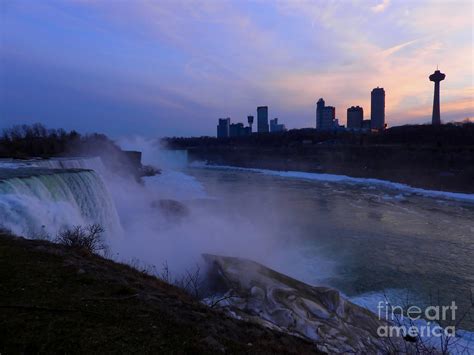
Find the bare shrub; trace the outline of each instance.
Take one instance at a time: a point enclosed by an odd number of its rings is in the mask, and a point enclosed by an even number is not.
[[[202,300],[205,295],[205,281],[202,275],[200,266],[197,263],[193,269],[186,269],[183,273],[176,275],[172,273],[167,261],[162,262],[161,270],[154,265],[144,262],[137,258],[132,258],[124,263],[138,271],[147,275],[155,277],[164,282],[179,288],[196,300]]]
[[[439,343],[436,344],[437,339],[424,338],[418,334],[415,336],[404,335],[404,341],[405,349],[400,349],[393,344],[389,338],[392,346],[389,350],[390,353],[400,352],[410,354],[409,348],[414,349],[416,354],[437,354],[448,355],[452,353],[461,354],[469,354],[472,349],[471,339],[464,342],[462,342],[458,332],[453,336],[443,335],[439,336]],[[412,304],[409,300],[409,296],[408,291],[403,305],[401,305],[402,309],[401,313],[397,314],[392,311],[396,308],[390,302],[384,291],[385,301],[395,318],[390,321],[398,327],[412,328],[411,327],[417,328],[417,323],[407,315],[407,311]],[[443,331],[452,327],[459,330],[459,327],[465,319],[471,316],[474,310],[474,294],[472,290],[470,292],[469,303],[465,309],[461,310],[461,316],[456,319],[440,319],[436,321]],[[429,304],[434,305],[442,305],[439,289],[435,299],[430,291],[430,299]]]
[[[105,252],[107,248],[103,240],[102,234],[105,232],[102,226],[98,224],[92,224],[86,227],[80,226],[75,226],[70,229],[62,230],[64,231],[59,232],[56,238],[56,242],[70,247],[85,250],[91,253]]]
[[[196,299],[201,299],[202,284],[201,271],[199,265],[196,264],[196,268],[192,271],[186,270],[184,274],[178,279],[174,280],[174,285],[184,290],[190,295]]]
[[[139,262],[138,263],[132,259],[132,263],[130,265],[136,269],[147,274],[154,276],[166,283],[173,285],[181,289],[194,298],[200,300],[203,295],[203,283],[200,266],[197,263],[193,270],[186,269],[184,273],[177,277],[172,274],[167,262],[168,261],[163,262],[161,272],[153,265],[149,265],[141,266]]]

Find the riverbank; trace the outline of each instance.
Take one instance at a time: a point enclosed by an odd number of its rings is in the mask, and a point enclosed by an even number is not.
[[[439,126],[419,125],[393,127],[379,133],[350,132],[329,132],[312,129],[291,130],[286,132],[270,133],[258,133],[244,137],[216,138],[210,137],[168,138],[163,140],[163,144],[170,149],[183,149],[187,150],[190,161],[206,161],[211,164],[283,171],[294,171],[343,175],[358,178],[371,178],[406,184],[418,188],[474,194],[474,124],[467,123],[459,125],[449,124]]]
[[[282,171],[266,169],[248,168],[232,166],[227,166],[208,164],[201,162],[193,162],[190,167],[196,169],[203,169],[229,171],[238,171],[265,175],[291,179],[322,182],[327,183],[338,183],[373,187],[377,186],[398,191],[401,193],[413,194],[422,196],[442,199],[455,200],[474,203],[474,194],[432,190],[414,187],[405,184],[397,183],[385,180],[370,178],[357,178],[344,175],[340,175],[320,173],[315,173],[296,171]]]
[[[311,146],[271,148],[267,147],[219,146],[201,146],[187,148],[189,161],[205,161],[210,164],[282,171],[298,171],[302,172],[344,175],[356,178],[370,178],[390,181],[424,189],[466,193],[474,193],[474,154],[472,148],[437,149],[426,147],[419,147],[415,148],[394,146],[333,146]]]
[[[0,233],[0,308],[0,352],[5,354],[16,353],[212,353],[225,351],[232,353],[317,353],[314,343],[263,327],[231,318],[194,300],[183,291],[123,264],[118,264],[100,257],[47,242],[13,237]]]

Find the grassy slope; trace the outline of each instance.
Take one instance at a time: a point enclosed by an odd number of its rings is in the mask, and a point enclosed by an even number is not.
[[[0,354],[6,354],[23,352],[64,353],[145,353],[221,352],[277,352],[310,353],[315,346],[303,340],[230,318],[193,300],[180,290],[176,288],[121,264],[43,241],[35,241],[12,237],[0,234]]]

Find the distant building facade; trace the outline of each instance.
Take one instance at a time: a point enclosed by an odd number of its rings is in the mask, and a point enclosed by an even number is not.
[[[376,87],[372,90],[371,95],[371,129],[375,129],[380,130],[385,128],[385,92],[383,88]]]
[[[350,129],[355,129],[357,130],[362,128],[363,116],[363,108],[359,106],[353,106],[347,109],[347,128]]]
[[[267,133],[269,132],[268,113],[268,107],[266,106],[262,106],[257,108],[257,129],[258,133]]]
[[[252,127],[254,122],[254,116],[250,115],[248,116],[247,117],[248,124],[249,126],[249,133],[251,134],[253,131]]]
[[[370,131],[371,129],[371,120],[367,119],[368,120],[363,120],[362,125],[362,127],[361,128],[366,131]]]
[[[325,106],[325,101],[321,98],[317,101],[316,116],[316,128],[319,130],[331,130],[335,128],[335,107],[331,106]]]
[[[226,138],[230,136],[230,118],[222,118],[218,120],[217,133],[217,137],[220,138]]]
[[[230,137],[237,137],[246,136],[248,127],[244,127],[243,123],[236,123],[232,124],[231,122],[229,132],[230,130]]]
[[[330,130],[334,128],[336,123],[335,121],[336,117],[336,114],[335,107],[331,106],[326,106],[323,108],[322,115],[322,125],[321,129],[326,130]]]
[[[252,127],[249,121],[249,126],[245,127],[243,123],[231,123],[231,118],[222,118],[218,120],[217,133],[217,138],[239,137],[248,136],[252,134]],[[252,117],[254,116],[249,116]]]
[[[281,132],[286,131],[286,128],[284,124],[279,124],[278,122],[278,118],[274,118],[273,120],[270,120],[270,132]]]

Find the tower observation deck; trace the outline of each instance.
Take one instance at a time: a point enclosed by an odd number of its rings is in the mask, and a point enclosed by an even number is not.
[[[432,116],[432,125],[439,125],[441,124],[440,113],[440,82],[445,79],[445,74],[440,72],[441,71],[437,70],[434,73],[429,76],[429,80],[435,82],[434,89],[433,109]]]

